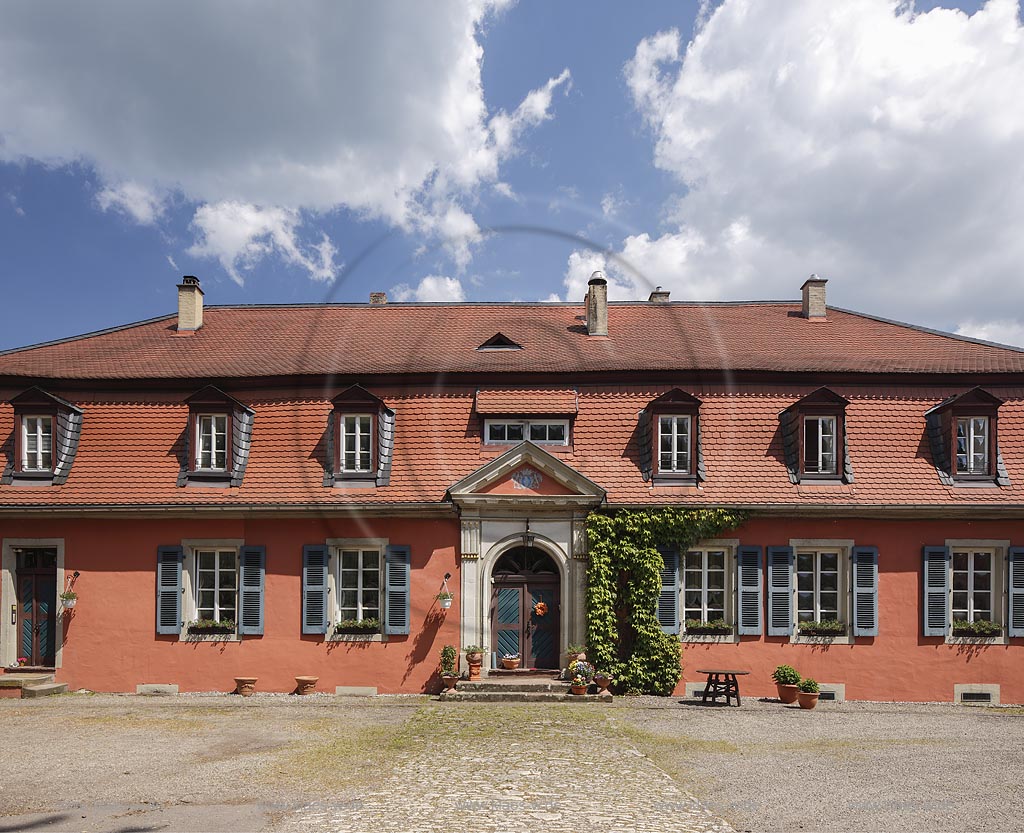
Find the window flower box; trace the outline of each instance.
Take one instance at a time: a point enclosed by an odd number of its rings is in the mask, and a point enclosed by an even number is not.
[[[380,633],[381,627],[380,619],[374,618],[368,618],[366,619],[348,619],[339,621],[335,626],[334,634],[371,634]]]
[[[685,634],[690,635],[730,635],[734,629],[722,619],[707,621],[695,619],[687,619],[685,622]]]
[[[820,621],[807,621],[798,623],[798,631],[801,636],[820,636],[829,637],[846,635],[847,629],[845,623],[837,620],[822,620]]]
[[[230,635],[236,633],[236,626],[235,622],[228,620],[198,620],[188,624],[186,632],[190,635]]]
[[[976,621],[954,620],[952,624],[952,635],[955,637],[996,637],[1001,636],[1002,632],[1001,625],[990,620],[981,619]]]

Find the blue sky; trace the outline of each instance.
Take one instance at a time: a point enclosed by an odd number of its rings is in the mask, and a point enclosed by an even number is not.
[[[7,301],[0,310],[0,350],[173,312],[179,276],[197,274],[211,304],[366,300],[373,289],[402,300],[578,300],[593,269],[607,270],[614,298],[645,298],[655,283],[671,289],[674,300],[794,298],[811,271],[829,278],[830,303],[997,341],[1024,344],[1022,317],[1024,110],[1017,101],[1024,78],[1024,35],[1016,2],[899,4],[893,0],[677,3],[564,2],[306,5],[299,11],[268,3],[44,3],[0,5],[0,266]]]

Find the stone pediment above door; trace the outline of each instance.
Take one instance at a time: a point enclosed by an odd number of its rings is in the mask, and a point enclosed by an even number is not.
[[[605,490],[541,447],[527,441],[516,446],[485,464],[449,488],[448,497],[460,507],[475,506],[528,504],[534,506],[558,506],[592,507],[602,504],[605,498]]]

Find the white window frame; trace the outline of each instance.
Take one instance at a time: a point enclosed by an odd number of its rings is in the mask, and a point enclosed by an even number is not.
[[[967,415],[955,417],[954,453],[956,458],[956,475],[986,476],[992,473],[990,456],[991,448],[991,418],[986,415]],[[974,441],[976,437],[975,426],[975,420],[984,420],[984,438],[985,442],[984,459],[984,464],[983,468],[977,468],[974,463]],[[967,467],[962,469],[959,464],[960,454],[959,450],[960,426],[961,422],[966,423],[966,433],[965,431]]]
[[[49,414],[29,414],[21,416],[22,424],[21,462],[23,472],[52,472],[55,453],[54,442],[54,417]],[[29,431],[29,421],[36,421],[36,429],[32,434],[36,441],[36,450],[33,454],[34,459],[30,460],[28,447]],[[43,437],[49,437],[49,452],[43,450]],[[43,466],[43,455],[48,453],[50,458],[50,466]],[[43,432],[41,429],[44,419],[49,426],[49,432]]]
[[[527,440],[537,445],[564,446],[569,446],[569,419],[484,419],[484,445],[511,445]],[[490,429],[492,425],[523,425],[523,440],[510,440],[504,439],[490,440]],[[563,440],[533,440],[530,436],[532,426],[541,424],[549,426],[554,425],[559,425],[563,427]]]
[[[1007,615],[1008,600],[1006,593],[1008,577],[1008,554],[1010,546],[1010,540],[978,539],[946,539],[945,545],[950,551],[948,583],[950,590],[948,600],[949,631],[945,642],[951,644],[1008,644]],[[954,555],[956,551],[988,552],[992,555],[991,568],[992,620],[1001,626],[1001,634],[989,637],[980,636],[956,637],[952,636],[953,622],[953,571]]]
[[[229,431],[230,424],[229,415],[225,412],[204,412],[196,415],[195,432],[195,441],[196,445],[194,462],[196,471],[225,472],[229,470],[231,458],[230,454]],[[223,436],[224,467],[215,466],[217,453],[216,439],[219,436]],[[211,444],[209,451],[211,466],[202,466],[202,460],[204,453],[204,439],[208,439]],[[224,433],[219,435],[216,430],[216,419],[224,419]],[[204,420],[210,420],[211,430],[208,435],[204,435],[203,424]]]
[[[385,559],[389,538],[334,538],[326,540],[329,555],[328,572],[328,608],[329,612],[328,641],[386,642],[389,638],[382,632],[386,614]],[[341,553],[347,550],[376,550],[379,555],[380,583],[380,601],[379,618],[381,622],[381,632],[365,634],[335,634],[334,627],[342,619],[340,602],[341,598]]]
[[[369,474],[373,472],[374,454],[374,416],[369,413],[341,413],[340,418],[340,470],[345,474]],[[349,435],[346,429],[346,421],[350,419],[355,419],[355,431],[353,438],[354,447],[350,452],[354,454],[355,468],[349,468],[346,464],[346,458],[349,451],[348,445]],[[361,466],[363,453],[359,447],[359,441],[362,437],[361,422],[364,419],[368,421],[366,432],[369,436],[369,449],[365,452],[366,458],[366,467]]]
[[[693,429],[693,419],[691,415],[667,414],[658,414],[658,442],[657,446],[658,468],[659,473],[680,474],[690,475],[692,471]],[[662,440],[665,435],[663,421],[671,420],[671,452],[662,451]],[[685,448],[679,449],[680,434],[679,427],[681,421],[685,423]],[[663,464],[662,456],[667,453],[671,454],[671,466],[666,468]],[[685,455],[686,465],[682,467],[678,466],[679,455]]]
[[[837,476],[839,472],[839,459],[838,438],[839,418],[833,414],[809,414],[803,416],[803,435],[801,439],[801,446],[802,452],[801,469],[803,474],[812,475]],[[816,468],[812,470],[807,465],[807,450],[806,445],[807,427],[810,422],[816,426],[817,442],[817,453]],[[830,469],[823,468],[825,456],[823,449],[822,437],[826,436],[821,428],[826,422],[831,424],[832,454],[832,465]]]
[[[679,582],[679,598],[678,603],[680,640],[684,642],[697,643],[739,643],[739,638],[736,629],[736,552],[740,544],[739,539],[708,539],[697,543],[680,553]],[[732,632],[728,634],[685,634],[686,613],[685,598],[685,553],[695,551],[706,552],[713,551],[723,551],[725,555],[725,606],[724,619],[732,627]]]
[[[793,631],[790,642],[796,644],[818,644],[825,643],[839,645],[853,643],[852,554],[855,541],[848,539],[790,539],[789,546],[793,548],[792,589],[792,609]],[[817,636],[803,635],[799,634],[798,555],[801,551],[828,552],[838,552],[838,619],[846,625],[845,634],[837,636]],[[816,610],[821,610],[817,605],[817,596],[820,591],[820,584],[818,580],[818,559],[816,559],[815,584]]]
[[[243,539],[182,539],[181,544],[184,553],[182,583],[182,630],[179,638],[193,642],[204,641],[224,642],[241,640],[238,630],[240,616],[239,607],[240,602],[239,583],[240,552],[245,543]],[[188,634],[188,625],[198,619],[198,551],[221,551],[233,550],[235,554],[236,572],[236,628],[233,634]]]

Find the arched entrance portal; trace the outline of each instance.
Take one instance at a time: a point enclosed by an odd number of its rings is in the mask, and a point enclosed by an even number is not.
[[[495,564],[492,573],[492,592],[490,616],[492,647],[499,659],[505,654],[521,653],[523,668],[555,669],[559,667],[560,577],[558,567],[550,555],[535,547],[517,546],[502,554]]]

